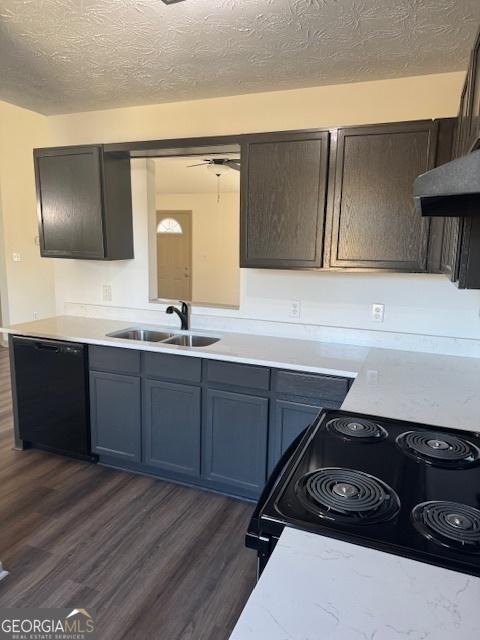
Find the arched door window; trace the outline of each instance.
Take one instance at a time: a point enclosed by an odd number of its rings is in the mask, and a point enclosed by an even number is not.
[[[182,228],[179,222],[172,218],[164,218],[160,220],[157,226],[157,233],[174,234],[182,234],[183,232]]]

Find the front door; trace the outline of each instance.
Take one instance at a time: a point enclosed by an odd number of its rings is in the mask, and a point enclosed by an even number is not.
[[[192,300],[192,281],[191,277],[192,249],[192,226],[191,211],[157,211],[157,263],[158,297],[164,299],[187,300]]]

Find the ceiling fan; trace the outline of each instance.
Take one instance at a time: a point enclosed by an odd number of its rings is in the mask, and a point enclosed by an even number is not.
[[[205,159],[200,163],[187,166],[190,168],[201,166],[206,166],[208,170],[215,174],[219,176],[225,173],[230,169],[240,171],[240,159],[220,158],[211,158],[209,159]]]

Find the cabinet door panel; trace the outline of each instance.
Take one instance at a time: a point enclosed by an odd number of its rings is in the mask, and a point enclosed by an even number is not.
[[[206,391],[206,420],[204,438],[204,474],[207,479],[227,490],[229,486],[239,495],[256,498],[260,493],[266,480],[268,415],[268,399],[259,397],[213,389]]]
[[[425,271],[427,266],[429,220],[421,217],[416,213],[412,196],[413,181],[416,177],[434,166],[436,147],[436,124],[429,121],[424,123],[406,123],[339,129],[338,136],[332,227],[330,266],[337,267],[386,269],[401,271]]]
[[[269,445],[270,451],[270,469],[272,469],[281,456],[300,433],[302,433],[314,420],[320,411],[322,406],[320,402],[313,402],[309,403],[300,401],[284,400],[275,400],[272,417],[270,439]]]
[[[141,402],[140,398],[141,390],[140,378],[109,373],[91,371],[90,376],[91,417],[92,435],[92,450],[99,454],[123,459],[135,462],[139,462],[141,458]]]
[[[322,259],[328,156],[328,132],[286,135],[278,134],[277,140],[272,133],[268,140],[264,139],[245,145],[242,152],[241,257],[241,267],[287,268],[316,267],[322,266]]]
[[[471,92],[471,101],[469,107],[469,116],[468,120],[469,130],[469,138],[466,151],[471,149],[472,147],[477,146],[480,138],[480,31],[479,33],[471,60],[471,70],[470,74]]]
[[[37,153],[35,159],[37,186],[37,205],[40,227],[41,255],[46,256],[58,256],[98,258],[104,258],[104,239],[102,217],[102,196],[100,158],[100,149],[96,147],[69,148],[53,151],[45,150],[44,154]]]
[[[200,387],[147,379],[144,383],[144,437],[145,463],[161,469],[198,477],[200,470],[201,396]]]

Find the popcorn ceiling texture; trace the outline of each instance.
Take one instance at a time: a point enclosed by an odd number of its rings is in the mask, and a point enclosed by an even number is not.
[[[480,0],[189,0],[168,6],[159,0],[0,0],[0,99],[47,114],[53,114],[185,100],[452,71],[464,69],[480,19]]]

